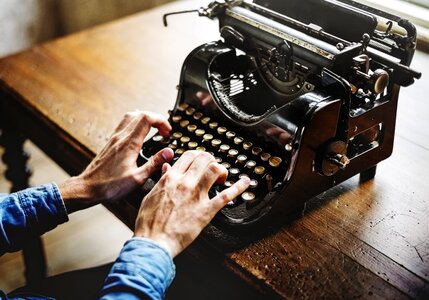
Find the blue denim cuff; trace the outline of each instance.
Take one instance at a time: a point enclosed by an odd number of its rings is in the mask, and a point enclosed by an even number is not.
[[[151,299],[164,299],[167,288],[169,287],[175,275],[175,266],[170,255],[165,249],[155,242],[146,238],[134,237],[126,242],[119,256],[106,279],[105,284],[101,292],[102,299],[109,299],[109,295],[120,295],[131,294],[137,297],[147,297]]]

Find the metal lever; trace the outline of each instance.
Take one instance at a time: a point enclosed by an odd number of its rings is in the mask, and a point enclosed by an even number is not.
[[[163,15],[163,23],[166,28],[168,26],[167,21],[167,17],[171,15],[183,14],[188,13],[196,12],[200,14],[200,10],[202,9],[196,9],[192,10],[187,10],[174,12],[168,13]]]

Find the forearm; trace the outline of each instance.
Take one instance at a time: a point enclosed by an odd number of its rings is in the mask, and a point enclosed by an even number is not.
[[[151,240],[143,238],[134,238],[126,242],[119,256],[106,279],[104,286],[100,294],[100,299],[106,300],[109,299],[115,299],[123,297],[127,299],[163,299],[166,291],[175,276],[175,267],[171,257],[167,251]]]
[[[48,184],[9,194],[0,194],[0,255],[6,252],[10,252],[19,250],[25,240],[30,237],[40,235],[54,228],[61,223],[68,221],[68,215],[59,191],[56,184]]]

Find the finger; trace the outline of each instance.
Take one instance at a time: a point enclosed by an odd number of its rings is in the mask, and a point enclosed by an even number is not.
[[[228,203],[245,191],[248,187],[250,183],[250,179],[248,177],[244,176],[242,178],[229,188],[224,190],[216,196],[210,200],[213,205],[213,207],[215,210],[214,214],[218,211]]]
[[[160,114],[149,112],[138,111],[134,113],[134,120],[130,122],[128,126],[123,130],[128,132],[130,138],[142,144],[150,129],[153,127],[157,128],[160,134],[164,136],[168,135],[169,131],[172,129],[166,118]]]
[[[175,172],[184,173],[187,171],[191,164],[197,156],[202,151],[186,151],[177,161],[172,167],[171,169],[175,171]]]
[[[140,167],[139,168],[140,179],[142,183],[143,182],[146,181],[150,176],[152,174],[156,171],[160,169],[164,164],[169,162],[173,159],[174,155],[173,150],[169,148],[166,148],[161,150],[151,157],[145,164]]]
[[[171,166],[169,163],[164,163],[162,166],[162,175],[163,175],[170,170]]]
[[[200,152],[194,159],[186,172],[185,176],[190,180],[195,181],[201,186],[207,187],[207,191],[214,182],[215,182],[222,173],[226,173],[227,176],[227,170],[222,166],[216,163],[214,157],[205,152]]]

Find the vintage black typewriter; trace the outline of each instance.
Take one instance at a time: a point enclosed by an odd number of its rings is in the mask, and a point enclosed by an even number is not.
[[[250,188],[220,211],[215,220],[215,224],[229,228],[244,228],[281,218],[302,207],[307,200],[359,173],[364,180],[373,177],[378,163],[391,155],[393,143],[399,87],[411,85],[421,74],[409,68],[416,46],[416,29],[410,22],[349,0],[276,0],[230,1],[213,1],[208,7],[197,10],[201,16],[219,19],[221,40],[201,45],[190,53],[183,65],[176,104],[169,117],[173,128],[169,139],[156,135],[144,144],[141,152],[140,163],[162,148],[169,147],[175,151],[176,159],[187,150],[192,149],[211,152],[229,171],[229,176],[224,185],[213,186],[211,193],[216,193],[229,186],[241,176],[251,177]]]

